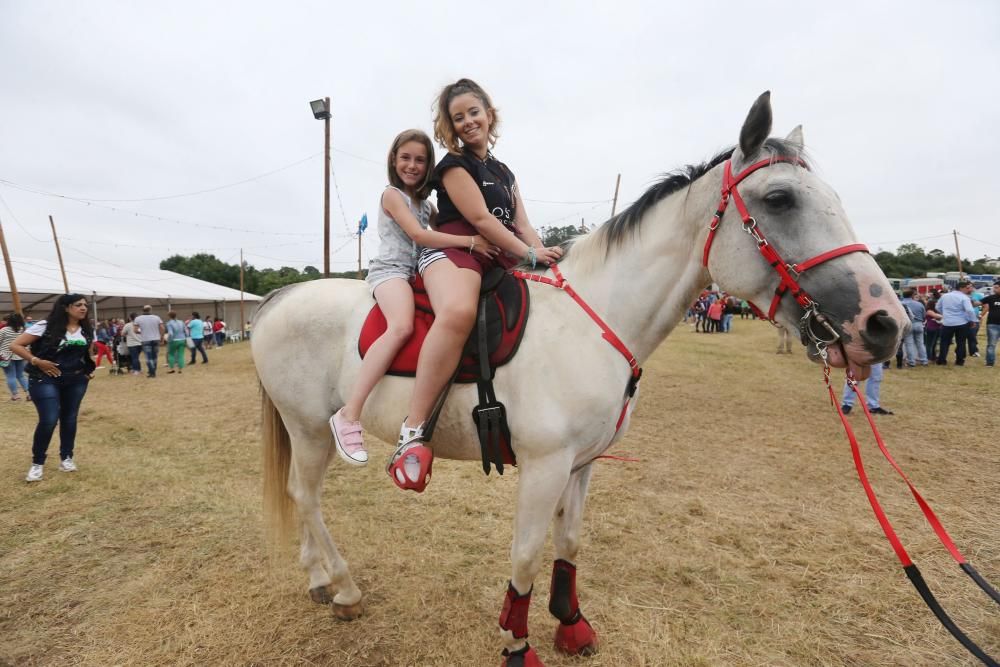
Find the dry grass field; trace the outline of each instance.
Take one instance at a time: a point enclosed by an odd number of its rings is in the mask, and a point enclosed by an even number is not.
[[[310,602],[293,547],[269,559],[262,532],[258,392],[248,345],[231,345],[213,353],[211,363],[159,378],[98,376],[84,402],[77,448],[78,474],[57,472],[55,443],[43,483],[25,484],[35,412],[29,404],[0,401],[0,665],[199,665],[475,666],[499,664],[496,624],[508,575],[515,475],[483,477],[477,465],[437,461],[433,483],[422,497],[397,491],[381,469],[390,446],[372,441],[374,463],[359,471],[334,461],[323,500],[327,521],[365,594],[366,616],[353,623],[337,622],[328,609]],[[550,548],[536,587],[530,622],[533,643],[549,666],[928,666],[977,664],[943,631],[912,589],[875,522],[853,468],[849,446],[826,397],[819,370],[801,355],[774,355],[774,332],[767,323],[736,321],[730,335],[700,335],[682,325],[647,364],[633,427],[613,453],[638,457],[642,463],[598,462],[592,481],[578,575],[583,610],[601,635],[601,650],[589,660],[557,656],[550,642],[555,622],[547,613]],[[1000,585],[1000,400],[1000,372],[972,359],[968,367],[887,371],[882,403],[897,414],[878,418],[890,448],[947,526],[962,551],[987,579]],[[903,485],[879,457],[869,436],[863,442],[872,479],[897,530],[947,610],[993,655],[1000,655],[1000,610],[947,558]],[[860,432],[864,416],[850,416]]]

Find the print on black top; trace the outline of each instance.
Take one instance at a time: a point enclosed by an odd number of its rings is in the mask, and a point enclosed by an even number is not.
[[[437,192],[438,214],[437,225],[464,219],[448,195],[443,184],[443,174],[451,168],[460,167],[470,174],[483,196],[488,210],[509,230],[516,233],[515,218],[516,201],[515,192],[516,185],[514,176],[507,166],[488,153],[485,160],[481,160],[469,151],[464,151],[461,155],[447,154],[436,166],[434,176],[434,187]]]

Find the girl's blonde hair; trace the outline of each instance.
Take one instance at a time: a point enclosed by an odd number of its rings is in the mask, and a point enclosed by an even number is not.
[[[391,185],[405,192],[405,185],[397,174],[395,167],[396,156],[400,147],[406,143],[413,141],[423,144],[427,152],[427,170],[423,180],[416,189],[416,195],[419,200],[426,200],[430,194],[435,162],[435,155],[433,143],[426,133],[417,129],[410,129],[402,132],[394,139],[387,158],[388,180]]]
[[[469,93],[478,98],[492,117],[488,135],[490,148],[494,145],[499,137],[500,116],[498,111],[487,93],[475,82],[470,79],[464,78],[444,87],[437,99],[434,121],[434,135],[439,144],[451,153],[457,154],[461,153],[461,143],[456,133],[449,111],[450,103],[458,96]]]

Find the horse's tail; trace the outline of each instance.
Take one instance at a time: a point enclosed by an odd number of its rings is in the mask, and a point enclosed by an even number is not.
[[[268,535],[273,544],[286,544],[290,537],[294,511],[294,501],[288,493],[288,481],[291,459],[291,447],[290,438],[281,416],[265,389],[261,386],[262,406],[263,465],[263,493],[265,524]]]

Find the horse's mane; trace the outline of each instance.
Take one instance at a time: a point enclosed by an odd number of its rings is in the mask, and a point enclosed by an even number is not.
[[[684,166],[666,173],[629,206],[587,234],[578,236],[563,243],[563,260],[576,248],[578,254],[585,253],[595,260],[599,254],[604,260],[615,249],[634,236],[638,231],[641,221],[651,208],[667,197],[687,187],[710,171],[730,158],[735,150],[735,146],[724,150],[704,163]],[[763,146],[772,156],[785,155],[797,155],[802,157],[802,147],[781,139],[768,138]]]

